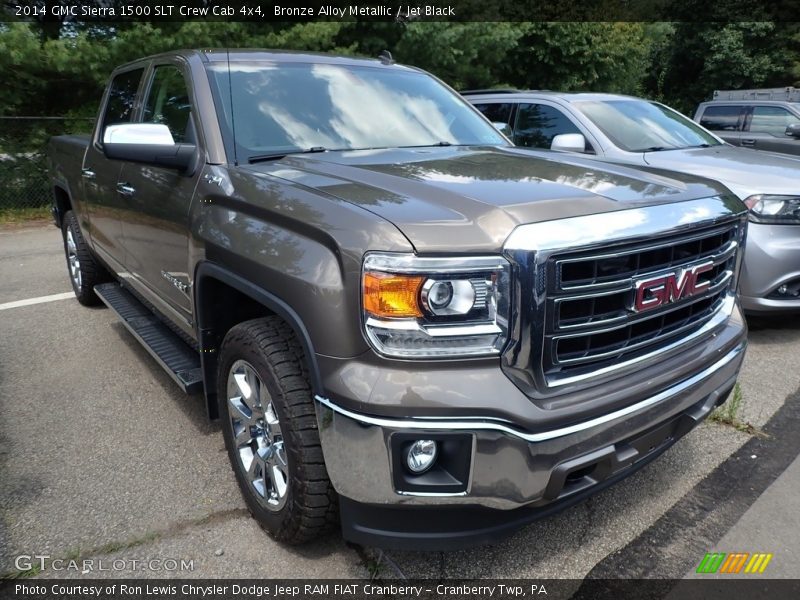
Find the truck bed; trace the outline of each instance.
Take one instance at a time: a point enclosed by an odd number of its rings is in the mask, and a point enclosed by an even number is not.
[[[54,181],[61,185],[64,189],[73,190],[78,182],[69,180],[80,175],[85,152],[90,142],[90,135],[64,135],[51,138],[48,145],[48,153],[51,175]]]

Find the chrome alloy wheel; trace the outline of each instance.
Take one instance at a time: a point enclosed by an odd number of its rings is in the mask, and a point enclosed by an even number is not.
[[[240,467],[260,503],[270,511],[279,511],[286,503],[289,481],[289,473],[283,437],[277,413],[268,390],[252,366],[244,360],[236,360],[231,367],[227,381],[228,414]]]
[[[78,256],[77,249],[73,234],[71,229],[67,226],[66,231],[67,255],[69,268],[72,281],[76,289],[80,290],[82,281],[80,266],[80,261]]]

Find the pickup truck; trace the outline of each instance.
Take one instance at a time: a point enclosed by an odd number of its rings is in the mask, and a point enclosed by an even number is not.
[[[299,53],[203,50],[165,53],[121,66],[111,76],[91,137],[57,136],[50,143],[55,224],[62,229],[70,281],[81,304],[106,303],[185,392],[202,395],[210,419],[220,419],[228,454],[242,494],[254,518],[277,540],[301,544],[340,523],[345,539],[378,547],[444,549],[489,542],[607,487],[651,461],[727,399],[743,359],[747,329],[735,294],[748,212],[724,186],[699,177],[599,163],[583,157],[517,149],[479,112],[437,78],[383,56],[379,61]]]

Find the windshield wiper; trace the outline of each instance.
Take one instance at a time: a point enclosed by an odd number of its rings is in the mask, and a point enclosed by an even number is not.
[[[444,147],[453,146],[452,142],[444,141],[439,141],[439,142],[428,144],[411,145],[405,146],[398,146],[398,148],[414,148],[437,147]]]
[[[638,150],[640,152],[657,152],[666,150],[671,149],[675,149],[673,148],[669,148],[661,146],[654,146]]]
[[[316,146],[305,149],[290,150],[252,156],[247,159],[250,164],[272,160],[277,160],[293,154],[302,154],[326,152],[327,148],[320,146]]]
[[[702,144],[686,146],[685,148],[707,148],[711,147],[711,144],[706,143],[702,143]]]

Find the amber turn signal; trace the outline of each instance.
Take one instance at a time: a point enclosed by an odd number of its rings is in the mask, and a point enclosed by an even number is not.
[[[363,297],[364,309],[372,315],[378,317],[398,318],[423,317],[419,304],[419,291],[426,277],[392,274],[377,272],[365,272],[363,283]]]

